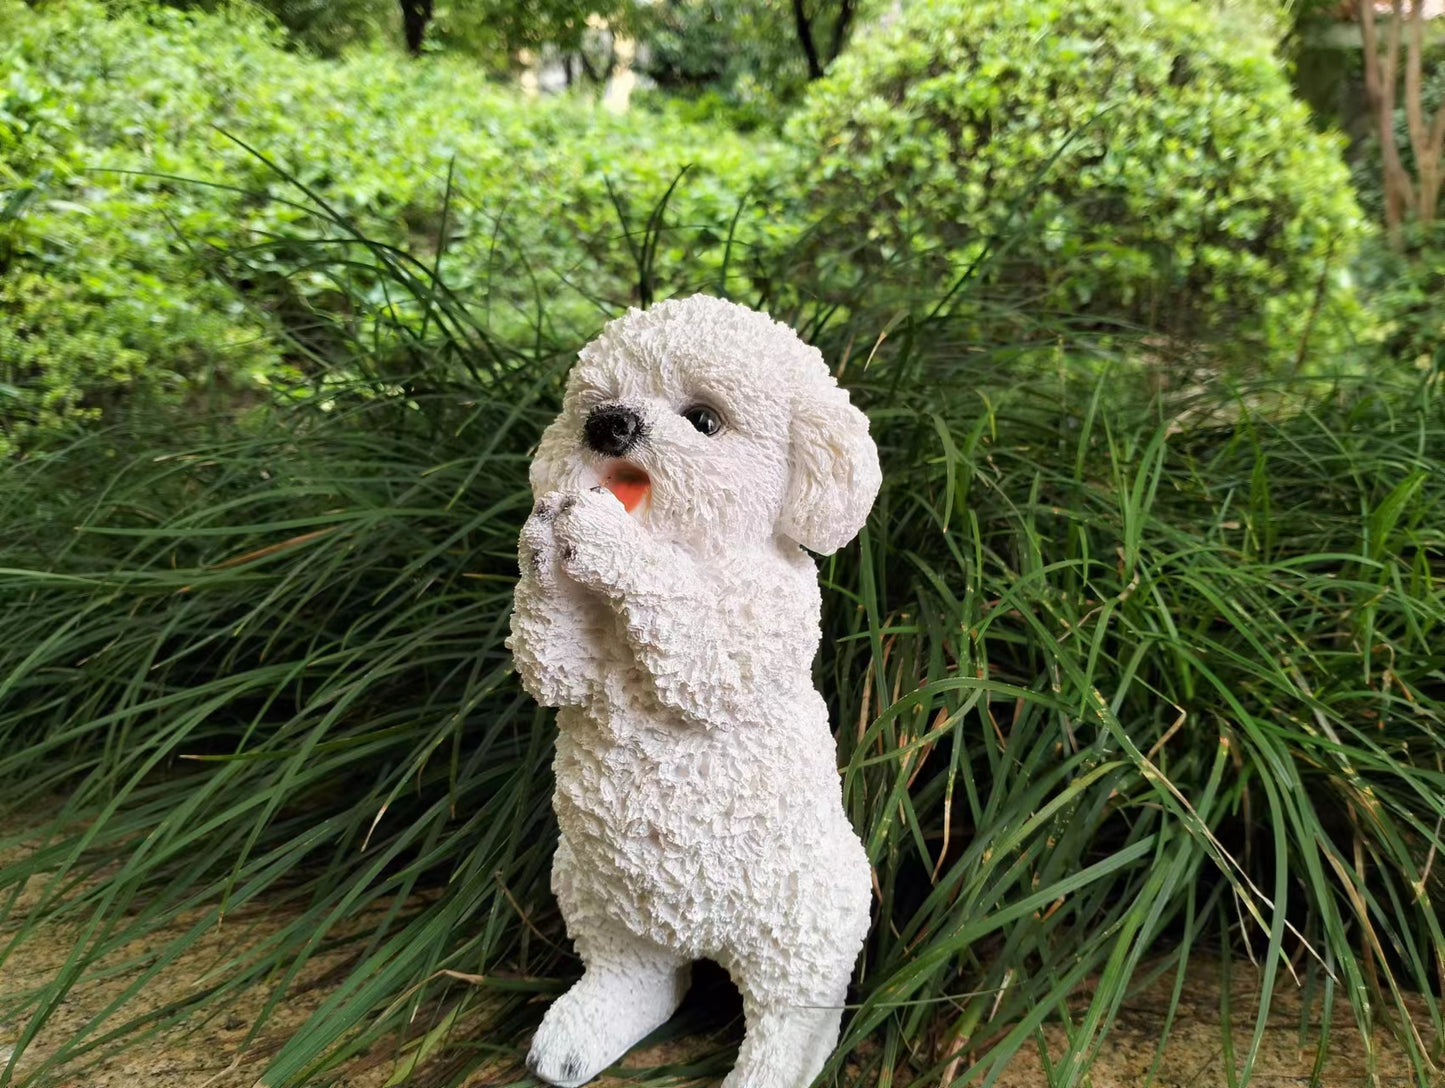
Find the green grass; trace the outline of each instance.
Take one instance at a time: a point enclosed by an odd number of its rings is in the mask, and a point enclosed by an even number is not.
[[[821,299],[779,311],[821,344],[875,420],[886,484],[865,535],[822,567],[827,605],[819,678],[837,724],[846,804],[874,863],[880,899],[843,1045],[828,1074],[843,1084],[989,1084],[1047,1021],[1063,1022],[1072,1044],[1049,1081],[1078,1085],[1121,1003],[1148,971],[1176,972],[1172,1017],[1190,954],[1248,947],[1270,980],[1298,972],[1321,1002],[1349,1005],[1362,1031],[1393,1029],[1429,1084],[1441,1023],[1410,1024],[1401,995],[1440,986],[1445,945],[1437,912],[1445,750],[1445,405],[1437,381],[1372,380],[1146,397],[1143,372],[1050,318],[1019,319],[1016,343],[979,341],[981,301],[965,289],[927,318],[870,313]],[[539,331],[529,351],[497,349],[475,311],[397,251],[359,239],[327,259],[369,263],[410,350],[375,359],[366,343],[341,337],[345,362],[311,394],[233,424],[142,422],[0,470],[0,778],[19,812],[62,796],[60,811],[22,838],[31,851],[0,867],[0,960],[59,920],[79,936],[62,971],[0,1012],[25,1026],[17,1059],[72,988],[99,968],[130,971],[128,989],[30,1074],[29,1084],[54,1083],[62,1066],[219,1008],[256,984],[276,1003],[319,955],[344,957],[340,986],[264,1066],[269,1085],[322,1084],[345,1059],[404,1038],[433,1063],[421,1084],[451,1084],[525,1045],[541,1006],[575,972],[549,892],[551,721],[519,692],[503,645],[530,446],[554,410],[571,348]],[[226,915],[263,905],[285,921],[161,1010],[136,1015],[128,1001]],[[1233,1052],[1242,1083],[1257,1056],[1267,1005]],[[722,1052],[701,1056],[693,1074],[725,1068]],[[33,877],[41,893],[19,908],[17,890]]]
[[[1074,396],[1025,387],[933,434],[919,419],[920,446],[893,464],[926,464],[929,443],[941,445],[943,465],[918,469],[912,487],[894,473],[882,518],[847,585],[864,607],[846,630],[860,642],[855,668],[835,678],[844,722],[869,721],[852,751],[848,798],[870,846],[895,932],[874,932],[871,994],[849,1031],[850,1041],[878,1029],[900,1054],[925,1032],[936,1004],[891,1011],[886,1006],[965,990],[976,995],[948,1012],[950,1038],[974,1041],[1010,1029],[971,1071],[985,1084],[1088,973],[1099,974],[1092,1002],[1070,1028],[1074,1052],[1051,1072],[1055,1083],[1072,1083],[1122,1000],[1143,954],[1165,948],[1181,959],[1204,933],[1240,921],[1270,984],[1287,957],[1312,974],[1325,967],[1365,1028],[1394,1020],[1422,1071],[1431,1061],[1398,999],[1400,989],[1430,990],[1445,951],[1424,870],[1439,841],[1442,701],[1441,592],[1440,463],[1445,447],[1438,393],[1392,389],[1345,391],[1278,421],[1245,412],[1235,426],[1174,431],[1171,419],[1135,418],[1082,382]],[[927,900],[901,912],[892,901],[910,871],[931,873]],[[1239,1060],[1246,1080],[1267,1012]]]

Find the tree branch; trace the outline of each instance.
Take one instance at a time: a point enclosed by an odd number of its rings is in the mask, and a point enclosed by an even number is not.
[[[1412,148],[1415,156],[1418,185],[1414,212],[1423,225],[1432,224],[1437,211],[1442,180],[1442,160],[1445,156],[1445,105],[1438,109],[1428,125],[1425,117],[1421,87],[1424,26],[1424,0],[1413,0],[1411,24],[1406,73],[1406,113]]]
[[[834,23],[828,59],[830,63],[838,57],[846,44],[848,31],[856,10],[855,0],[841,0],[838,16]]]
[[[1442,104],[1435,112],[1428,142],[1428,150],[1435,160],[1439,160],[1445,152],[1445,104]]]
[[[595,85],[599,85],[604,81],[589,60],[584,49],[580,45],[577,51],[577,57],[581,67],[583,74],[589,81]]]
[[[798,40],[804,52],[808,69],[808,77],[810,81],[822,78],[823,71],[812,35],[811,25],[804,8],[804,0],[794,0],[792,4]]]
[[[1396,13],[1391,25],[1383,72],[1373,0],[1359,0],[1358,4],[1362,37],[1366,95],[1374,114],[1381,147],[1385,201],[1385,219],[1387,228],[1398,245],[1398,229],[1406,209],[1414,204],[1413,188],[1400,158],[1394,135],[1393,115],[1398,66],[1401,0],[1393,0]]]
[[[433,0],[401,0],[404,34],[408,51],[415,57],[420,54],[427,26],[433,15]]]
[[[1407,44],[1405,76],[1405,107],[1408,131],[1412,148],[1419,163],[1426,148],[1428,138],[1422,112],[1421,90],[1423,37],[1423,0],[1411,0],[1410,34]],[[1394,0],[1397,21],[1401,16],[1401,0]]]

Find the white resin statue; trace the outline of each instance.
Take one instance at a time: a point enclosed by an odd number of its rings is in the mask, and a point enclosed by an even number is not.
[[[558,708],[555,809],[561,829],[551,884],[586,972],[546,1013],[527,1058],[533,1073],[556,1086],[580,1086],[672,1016],[688,987],[692,960],[713,958],[729,972],[743,995],[747,1034],[724,1088],[807,1088],[836,1045],[847,983],[870,922],[871,878],[863,847],[845,816],[825,702],[810,681],[820,634],[820,595],[815,564],[803,549],[830,554],[860,531],[881,483],[867,420],[837,385],[818,351],[768,316],[716,298],[698,296],[631,311],[584,348],[566,386],[562,415],[544,432],[530,475],[537,504],[522,533],[510,646],[525,688],[541,703]]]

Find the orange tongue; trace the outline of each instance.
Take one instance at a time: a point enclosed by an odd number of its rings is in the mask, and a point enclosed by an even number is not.
[[[604,485],[623,505],[630,514],[648,497],[650,490],[650,480],[646,473],[636,469],[620,468],[610,474]]]

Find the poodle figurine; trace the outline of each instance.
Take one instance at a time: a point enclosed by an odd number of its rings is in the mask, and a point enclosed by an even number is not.
[[[837,1043],[846,987],[869,925],[871,874],[862,844],[846,818],[826,704],[810,680],[820,636],[820,594],[812,552],[831,554],[861,530],[882,480],[867,419],[832,378],[820,353],[768,316],[716,298],[697,296],[628,312],[582,350],[568,380],[561,415],[544,431],[530,472],[536,505],[522,532],[510,646],[525,689],[542,704],[558,708],[554,806],[560,830],[551,883],[585,974],[548,1009],[531,1046],[527,1066],[542,1080],[567,1088],[590,1080],[673,1015],[689,984],[691,961],[711,957],[728,971],[743,995],[746,1035],[724,1088],[808,1088]]]

